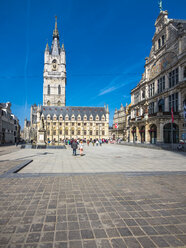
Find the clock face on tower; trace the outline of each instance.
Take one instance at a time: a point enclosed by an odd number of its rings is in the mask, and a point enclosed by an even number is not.
[[[54,59],[52,62],[52,70],[55,71],[57,70],[57,61]]]

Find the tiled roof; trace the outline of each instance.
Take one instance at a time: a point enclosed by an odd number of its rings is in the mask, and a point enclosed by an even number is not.
[[[74,115],[76,119],[79,114],[81,117],[82,118],[86,115],[88,119],[90,115],[92,115],[94,120],[97,115],[101,118],[103,114],[106,118],[106,109],[103,107],[82,107],[74,106],[76,107],[70,106],[63,107],[51,106],[41,106],[41,114],[43,113],[44,116],[50,115],[52,118],[54,115],[54,113],[57,117],[61,115],[64,117],[67,115],[68,115],[70,119],[72,115]]]

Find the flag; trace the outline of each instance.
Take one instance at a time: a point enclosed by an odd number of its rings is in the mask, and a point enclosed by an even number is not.
[[[115,123],[115,127],[117,130],[118,127],[118,123]]]
[[[174,119],[173,110],[173,106],[171,109],[171,113],[172,123],[174,123]]]

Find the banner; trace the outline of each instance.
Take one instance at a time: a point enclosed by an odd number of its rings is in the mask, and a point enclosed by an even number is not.
[[[186,101],[185,99],[183,109],[183,113],[184,121],[186,121]]]

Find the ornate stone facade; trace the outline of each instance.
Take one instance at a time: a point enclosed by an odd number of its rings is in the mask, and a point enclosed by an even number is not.
[[[100,107],[80,107],[66,106],[66,100],[65,96],[66,86],[66,57],[64,47],[64,44],[60,48],[59,35],[57,27],[57,22],[56,20],[51,50],[47,44],[45,51],[44,64],[44,71],[43,78],[44,76],[43,91],[43,106],[32,105],[31,110],[31,119],[30,126],[26,130],[37,130],[37,134],[36,137],[30,135],[35,141],[38,140],[40,129],[45,130],[46,133],[45,142],[51,141],[55,143],[61,143],[65,139],[77,138],[82,139],[97,139],[101,138],[108,139],[109,135],[109,113],[108,106]]]
[[[184,20],[169,19],[167,11],[161,11],[155,23],[156,30],[152,42],[152,46],[150,54],[148,58],[146,58],[145,69],[140,82],[131,92],[131,106],[130,113],[131,117],[129,138],[131,142],[150,143],[168,143],[172,142],[172,136],[175,144],[181,139],[186,132],[183,114],[184,101],[186,101],[186,21]],[[174,123],[171,129],[171,109],[173,110],[174,116]]]

